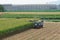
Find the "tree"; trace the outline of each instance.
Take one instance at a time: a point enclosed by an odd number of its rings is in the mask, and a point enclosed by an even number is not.
[[[4,12],[4,8],[1,4],[0,7],[0,12]]]

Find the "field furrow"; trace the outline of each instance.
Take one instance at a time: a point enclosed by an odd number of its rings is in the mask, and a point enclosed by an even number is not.
[[[60,40],[60,30],[59,32],[60,28],[60,22],[45,22],[44,24],[44,28],[38,29],[31,29],[21,33],[14,35],[10,37],[5,38],[2,40]]]

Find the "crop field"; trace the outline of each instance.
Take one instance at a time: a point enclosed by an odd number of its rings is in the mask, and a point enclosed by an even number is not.
[[[1,13],[7,14],[5,13],[10,14],[44,14],[42,15],[47,14],[60,14],[60,12],[0,12]]]
[[[1,37],[7,34],[12,33],[15,31],[15,33],[17,29],[17,31],[20,30],[21,31],[31,27],[31,23],[30,21],[29,23],[27,18],[15,19],[17,18],[0,18],[0,37]],[[28,26],[29,26],[29,27],[28,28]]]
[[[6,30],[12,28],[24,25],[29,23],[27,20],[27,19],[22,18],[24,19],[20,19],[10,18],[11,19],[7,18],[0,18],[0,24],[1,28],[0,26],[0,31]],[[8,28],[8,26],[9,26],[9,27]]]
[[[5,12],[1,14],[0,17],[1,18],[41,18],[39,19],[43,18],[45,20],[57,21],[55,22],[60,21],[60,12]],[[55,20],[56,19],[58,20]]]
[[[47,18],[60,18],[60,12],[6,12],[1,15],[0,16],[2,18],[14,18],[18,17],[23,18],[42,18],[40,17]]]
[[[19,33],[10,37],[5,38],[2,40],[60,40],[60,30],[59,32],[60,28],[60,22],[44,22],[44,28],[38,29],[31,29],[21,33]]]
[[[13,33],[15,31],[15,32],[19,30],[26,29],[32,27],[32,22],[29,22],[30,19],[40,19],[43,18],[45,22],[44,25],[45,28],[42,28],[42,29],[30,29],[30,30],[28,30],[28,32],[27,31],[22,32],[21,34],[20,33],[16,35],[7,38],[6,40],[13,40],[14,39],[15,40],[16,39],[16,40],[24,40],[26,38],[26,40],[30,40],[31,39],[31,40],[35,40],[35,38],[36,38],[36,40],[39,39],[39,37],[41,37],[41,40],[44,40],[46,38],[46,40],[55,38],[56,35],[54,34],[55,33],[57,32],[59,33],[59,26],[60,26],[59,24],[60,24],[60,12],[2,12],[0,13],[0,38],[2,35],[9,34],[9,33]],[[25,35],[25,37],[21,37],[23,33],[23,36]],[[58,35],[60,34],[57,34],[58,38],[60,37]],[[46,23],[46,20],[48,20],[48,22]],[[25,33],[27,34],[25,35]],[[40,34],[42,35],[40,36]],[[50,36],[51,34],[52,36]],[[28,38],[28,36],[30,37]],[[37,36],[37,37],[34,36]],[[50,37],[53,37],[53,38]],[[50,32],[52,32],[50,33]],[[48,35],[46,36],[46,35]],[[18,36],[16,37],[16,36]],[[49,38],[47,39],[47,38]],[[41,31],[41,32],[40,31]],[[45,35],[45,36],[44,36]],[[42,37],[41,36],[42,36]],[[57,37],[56,37],[57,38]],[[5,40],[5,39],[4,40]]]

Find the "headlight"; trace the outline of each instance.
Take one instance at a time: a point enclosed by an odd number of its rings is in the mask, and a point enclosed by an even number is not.
[[[36,23],[35,25],[37,25]]]

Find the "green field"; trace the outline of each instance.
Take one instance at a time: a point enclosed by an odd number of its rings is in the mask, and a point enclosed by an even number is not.
[[[54,10],[56,9],[52,10],[8,10],[10,11],[6,10],[4,11],[6,12],[60,12],[60,10]]]
[[[11,19],[7,18],[0,18],[0,31],[7,30],[11,28],[12,28],[25,25],[31,23],[27,21],[27,19],[22,18],[24,19],[20,19],[10,18]]]
[[[1,12],[0,19],[0,37],[7,34],[15,32],[19,30],[21,30],[19,31],[25,30],[32,27],[33,26],[32,22],[29,22],[29,19],[39,19],[43,18],[44,20],[56,22],[60,22],[60,12],[54,13],[56,12],[42,12],[44,13],[40,12],[35,12],[37,13],[33,12],[22,12],[24,13],[18,12],[20,13],[16,12],[18,13],[12,13],[14,12],[11,13],[7,12],[9,13],[4,13],[2,14]],[[52,19],[51,20],[51,18],[52,18]]]
[[[51,20],[51,21],[59,21],[60,22],[60,12],[7,12],[1,15],[0,18],[38,18],[40,19],[43,18],[44,20],[49,20],[50,21]],[[56,18],[57,20],[55,20]],[[51,18],[53,18],[51,19]],[[53,20],[52,20],[53,19]]]
[[[21,30],[19,31],[27,30],[27,29],[32,27],[32,23],[30,21],[29,23],[27,18],[15,19],[17,18],[0,18],[0,37],[10,33],[12,33],[16,31]]]
[[[16,17],[23,18],[42,18],[40,17],[47,18],[60,18],[60,14],[4,14],[0,16],[0,18],[18,18]]]

